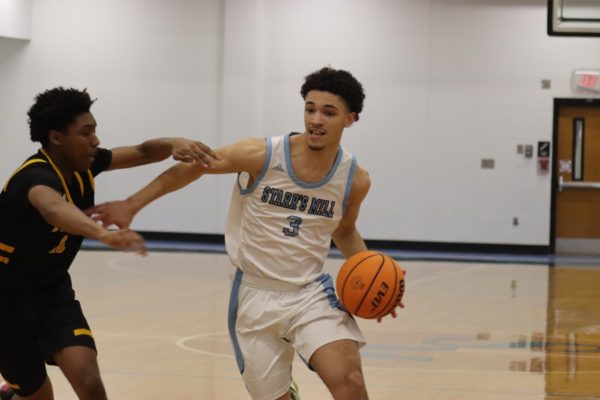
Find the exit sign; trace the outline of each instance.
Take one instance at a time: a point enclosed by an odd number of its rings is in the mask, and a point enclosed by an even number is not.
[[[573,73],[573,83],[576,87],[597,92],[600,92],[600,71],[590,70],[575,70]]]

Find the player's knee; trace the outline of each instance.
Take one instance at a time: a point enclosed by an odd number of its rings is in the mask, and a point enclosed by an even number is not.
[[[106,400],[107,396],[105,391],[104,386],[99,376],[95,374],[88,374],[80,379],[76,384],[78,393],[82,399],[97,400]]]
[[[365,384],[364,377],[360,369],[354,369],[347,374],[345,378],[345,384],[349,387],[353,388],[353,392],[357,393],[361,393],[365,391]]]
[[[336,399],[366,399],[366,388],[363,375],[360,369],[353,369],[346,372],[337,379],[334,386],[330,388]]]

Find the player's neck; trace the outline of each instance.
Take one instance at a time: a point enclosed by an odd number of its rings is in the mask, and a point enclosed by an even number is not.
[[[56,166],[62,175],[64,179],[68,182],[73,177],[74,169],[70,167],[64,156],[59,152],[52,148],[44,148],[42,149],[45,153],[50,159],[52,163]]]
[[[328,175],[337,158],[339,147],[339,142],[334,142],[322,148],[310,148],[306,140],[299,136],[296,140],[290,140],[290,151],[292,166],[296,175],[305,182],[318,182]]]

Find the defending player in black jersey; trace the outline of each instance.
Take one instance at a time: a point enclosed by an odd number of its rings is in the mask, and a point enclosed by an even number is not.
[[[163,160],[172,155],[176,160],[210,164],[215,154],[202,143],[180,138],[153,139],[136,146],[120,147],[110,150],[99,148],[99,140],[96,134],[96,122],[90,108],[94,101],[87,92],[59,87],[39,94],[28,113],[32,141],[41,143],[41,149],[19,166],[0,192],[0,373],[7,383],[0,388],[0,399],[53,400],[52,385],[46,373],[45,363],[58,365],[71,384],[80,399],[106,400],[107,396],[100,376],[93,336],[72,288],[68,270],[80,247],[83,237],[96,239],[114,248],[145,253],[144,241],[137,233],[128,229],[108,231],[81,211],[94,206],[94,178],[103,171],[132,167]]]

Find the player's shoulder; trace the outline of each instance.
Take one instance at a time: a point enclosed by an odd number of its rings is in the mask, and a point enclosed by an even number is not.
[[[238,171],[248,171],[250,172],[259,171],[263,164],[266,158],[267,146],[265,139],[257,138],[244,138],[230,145],[222,147],[215,152],[224,160],[228,167]]]
[[[359,165],[356,165],[354,176],[353,178],[352,189],[357,191],[366,193],[369,189],[371,185],[371,179],[368,171]]]
[[[58,191],[62,189],[60,179],[52,167],[45,160],[36,158],[30,158],[18,168],[0,189],[7,197],[12,199],[18,203],[22,202],[29,190],[35,186],[41,185],[50,187]]]
[[[33,183],[37,181],[41,181],[45,182],[49,179],[58,181],[59,179],[52,167],[48,162],[40,158],[30,158],[18,168],[8,182],[27,181]]]
[[[249,151],[253,150],[257,150],[266,149],[267,145],[267,138],[262,138],[253,137],[249,138],[245,138],[241,139],[237,142],[236,141],[236,146],[245,149]]]

